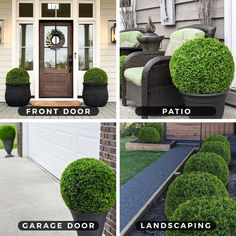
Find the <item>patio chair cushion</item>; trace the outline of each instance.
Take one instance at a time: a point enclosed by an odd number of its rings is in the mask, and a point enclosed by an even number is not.
[[[137,39],[137,37],[142,35],[142,33],[138,31],[128,31],[126,32],[121,32],[120,35],[120,47],[134,47],[136,48],[140,46],[140,44]]]
[[[198,29],[189,28],[185,28],[177,31],[171,34],[170,39],[170,41],[167,47],[165,54],[165,56],[172,56],[175,51],[176,50],[181,47],[184,43],[192,39],[201,38],[205,38],[205,32],[202,31]]]
[[[138,86],[141,86],[142,84],[142,75],[144,68],[145,67],[136,67],[134,68],[130,68],[126,70],[125,69],[124,75],[126,79],[127,80]]]

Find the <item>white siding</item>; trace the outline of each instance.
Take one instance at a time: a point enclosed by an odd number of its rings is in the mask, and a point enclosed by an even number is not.
[[[7,72],[11,69],[12,63],[12,48],[11,27],[12,22],[11,13],[11,0],[0,0],[0,20],[4,20],[4,43],[0,45],[0,101],[5,101],[4,95],[5,93],[5,76]]]
[[[109,93],[109,101],[113,101],[113,103],[116,99],[116,45],[111,43],[110,40],[109,20],[116,20],[116,1],[114,0],[101,0],[101,20],[100,18],[101,31],[100,35],[101,35],[100,41],[101,53],[101,68],[105,69],[108,73],[109,79],[108,83],[109,83],[108,89]]]
[[[100,123],[84,123],[80,124],[76,123],[53,123],[25,123],[23,131],[24,138],[23,136],[24,143],[23,152],[25,157],[29,157],[36,161],[40,165],[51,173],[59,179],[63,171],[68,164],[77,159],[84,157],[92,157],[98,159],[99,157],[100,129]]]

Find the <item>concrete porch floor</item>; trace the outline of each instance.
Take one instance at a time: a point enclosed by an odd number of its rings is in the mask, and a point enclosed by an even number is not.
[[[49,220],[55,221],[60,220],[72,220],[72,218],[60,195],[59,182],[47,173],[39,168],[36,164],[29,159],[23,158],[0,158],[0,187],[1,191],[0,198],[0,236],[46,236],[50,235],[67,236],[75,236],[77,235],[75,231],[63,231],[59,232],[53,231],[20,231],[17,224],[21,221],[40,220],[44,221]]]
[[[121,114],[120,118],[123,119],[141,119],[141,117],[136,115],[135,111],[136,107],[135,105],[132,101],[128,101],[128,106],[126,107],[122,105],[122,102],[120,102],[120,114]],[[226,104],[224,115],[222,119],[236,119],[236,108],[231,106],[227,106]],[[176,116],[152,116],[148,118],[151,119],[189,119],[188,117]]]
[[[38,117],[32,116],[20,116],[18,113],[18,107],[10,107],[5,103],[1,102],[0,105],[0,119],[115,119],[116,117],[116,103],[107,103],[106,106],[102,107],[99,108],[99,114],[96,116],[36,116]]]

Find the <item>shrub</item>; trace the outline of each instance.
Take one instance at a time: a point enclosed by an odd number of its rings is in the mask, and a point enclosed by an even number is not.
[[[215,39],[209,38],[205,38],[201,39],[197,39],[191,40],[187,42],[182,46],[176,50],[171,59],[170,64],[170,70],[172,79],[175,86],[182,91],[187,93],[196,94],[204,94],[217,93],[224,92],[228,90],[231,84],[234,77],[234,62],[233,57],[230,51],[227,46]]]
[[[225,161],[228,165],[230,162],[230,156],[231,156],[229,147],[225,144],[219,141],[208,141],[210,142],[205,142],[202,147],[201,146],[200,152],[212,152],[217,154],[221,156]]]
[[[103,85],[107,84],[108,80],[108,78],[107,73],[103,70],[99,68],[92,68],[88,70],[87,71],[84,76],[84,82],[88,84],[97,85]]]
[[[224,185],[228,185],[227,184],[229,180],[229,169],[223,158],[217,154],[213,153],[203,152],[192,155],[186,163],[184,169],[184,173],[189,172],[197,172],[195,171],[202,172],[206,172],[212,174],[216,176],[222,181]]]
[[[157,129],[160,135],[160,138],[163,139],[164,137],[164,127],[163,123],[149,123],[148,122],[147,127],[153,127]]]
[[[105,213],[114,205],[116,196],[116,179],[115,174],[111,168],[107,165],[101,161],[90,158],[84,158],[75,161],[70,164],[64,171],[62,175],[60,184],[61,188],[61,194],[64,201],[67,206],[71,209],[78,212],[83,213]]]
[[[145,123],[131,123],[125,130],[122,135],[124,137],[133,136],[137,137],[139,132],[141,128],[145,127]]]
[[[13,140],[15,139],[16,131],[14,127],[13,126],[3,125],[5,126],[1,126],[0,129],[0,139],[4,141],[7,140]]]
[[[141,128],[138,134],[138,140],[142,142],[153,143],[159,142],[160,140],[160,135],[156,128],[152,127],[144,127],[142,128]]]
[[[6,84],[14,85],[23,84],[28,84],[29,82],[29,75],[27,71],[23,68],[15,68],[11,70],[7,73],[6,78]]]
[[[165,207],[166,212],[168,219],[171,217],[180,204],[184,202],[193,198],[205,197],[212,196],[224,197],[228,196],[227,190],[221,180],[215,176],[211,174],[202,172],[193,172],[189,173],[186,173],[178,177],[173,181],[169,187],[166,198]]]
[[[228,140],[225,136],[221,135],[211,135],[207,137],[204,142],[215,141],[219,141],[225,143],[230,149],[230,144]]]
[[[120,57],[120,95],[122,95],[122,73],[123,65],[127,57],[128,56],[123,56],[125,55],[121,56]]]
[[[181,231],[176,230],[172,231],[169,231],[165,234],[168,236],[200,236],[204,235],[219,236],[219,235],[230,236],[235,235],[236,229],[236,203],[233,199],[225,198],[210,197],[208,198],[192,199],[180,205],[170,219],[171,221],[192,222],[205,222],[203,221],[210,222],[214,222],[216,225],[216,229],[209,231],[201,231],[197,230]]]

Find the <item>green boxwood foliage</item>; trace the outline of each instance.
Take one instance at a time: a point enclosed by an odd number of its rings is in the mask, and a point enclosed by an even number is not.
[[[13,85],[24,84],[28,84],[29,82],[29,75],[27,71],[23,68],[15,68],[11,70],[7,73],[6,78],[6,84]]]
[[[133,123],[129,124],[122,134],[122,137],[126,137],[131,136],[138,137],[138,134],[141,128],[145,127],[147,125],[144,123]]]
[[[215,39],[209,38],[205,38],[201,39],[197,39],[191,40],[187,42],[177,50],[176,50],[171,59],[170,64],[170,70],[172,79],[174,84],[177,88],[183,92],[194,94],[204,94],[217,93],[224,92],[228,90],[231,84],[234,77],[234,62],[233,57],[230,51],[227,46]]]
[[[160,141],[160,135],[157,129],[153,127],[144,127],[142,128],[141,128],[138,134],[138,140],[142,142],[152,143],[156,143]]]
[[[3,126],[1,126],[0,129],[0,138],[2,141],[9,140],[14,140],[16,135],[16,131],[14,127],[13,126],[5,125]]]
[[[233,199],[227,198],[210,197],[208,198],[192,199],[180,205],[170,219],[171,221],[192,222],[201,222],[208,221],[216,223],[216,228],[211,231],[201,231],[197,230],[181,231],[175,230],[166,232],[166,236],[199,236],[206,235],[217,236],[221,235],[227,236],[231,236],[235,235],[236,229],[236,203]]]
[[[160,135],[160,138],[163,139],[164,137],[164,124],[162,123],[149,123],[148,122],[147,127],[153,127],[157,129]]]
[[[213,141],[220,141],[224,143],[230,148],[230,144],[228,140],[225,136],[221,135],[211,135],[207,137],[204,142]]]
[[[99,68],[92,68],[88,70],[87,71],[84,76],[84,81],[86,84],[99,85],[106,85],[108,81],[108,77],[106,72],[103,70]]]
[[[206,172],[212,174],[216,176],[222,181],[224,185],[228,185],[227,184],[229,180],[229,169],[226,163],[222,157],[217,154],[213,153],[204,152],[200,152],[200,153],[195,154],[189,158],[189,159],[186,163],[184,169],[184,173],[189,172],[196,172],[194,171],[202,172]]]
[[[82,158],[71,163],[64,171],[62,175],[60,184],[61,188],[61,194],[64,201],[67,206],[71,209],[80,213],[104,213],[108,211],[114,205],[116,197],[116,177],[114,172],[109,166],[102,162],[98,160],[91,158]]]
[[[184,202],[193,198],[206,197],[210,196],[227,197],[228,193],[224,185],[220,179],[213,175],[208,173],[202,172],[192,172],[190,173],[186,173],[178,177],[173,181],[169,187],[166,198],[165,206],[166,214],[169,220],[173,214],[180,204],[184,203]]]
[[[225,161],[228,165],[230,162],[231,156],[230,149],[226,144],[221,142],[222,141],[208,141],[203,144],[200,150],[200,152],[212,152],[217,154],[221,156]]]
[[[123,56],[125,55],[121,56],[120,57],[120,95],[122,95],[122,73],[123,65],[127,57],[128,56]]]

